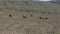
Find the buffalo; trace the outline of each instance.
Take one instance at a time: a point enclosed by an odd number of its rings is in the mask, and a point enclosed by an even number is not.
[[[31,16],[32,17],[33,17],[32,13]]]
[[[10,15],[9,13],[9,17],[12,17],[11,13]]]
[[[48,19],[46,16],[45,19]]]
[[[24,14],[23,17],[23,18],[27,18]]]
[[[43,19],[45,18],[39,17],[39,19]]]

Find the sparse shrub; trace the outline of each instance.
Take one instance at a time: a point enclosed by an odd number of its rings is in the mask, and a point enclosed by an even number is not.
[[[32,13],[35,13],[34,9],[33,11],[32,9]]]
[[[10,8],[8,7],[5,8],[8,10],[10,10]]]
[[[11,4],[13,4],[13,1],[10,1]]]
[[[38,12],[38,10],[34,10],[36,11],[37,14]]]
[[[57,14],[57,12],[53,12],[53,14]]]
[[[30,12],[30,10],[29,9],[25,9],[25,12]]]
[[[5,6],[9,3],[6,1],[5,1],[2,0],[1,3],[1,4]]]
[[[13,7],[7,6],[6,9],[9,10],[17,10]]]
[[[1,7],[0,10],[1,11],[2,11]]]
[[[28,5],[30,4],[26,1],[23,2],[27,5]]]
[[[46,13],[50,15],[53,13],[51,12]]]
[[[23,9],[19,10],[22,11],[23,11]]]
[[[41,14],[47,14],[47,12],[45,11],[41,11]]]

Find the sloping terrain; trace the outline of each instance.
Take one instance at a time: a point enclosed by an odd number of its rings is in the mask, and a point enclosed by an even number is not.
[[[60,5],[53,4],[41,3],[37,3],[35,2],[31,4],[27,4],[27,5],[23,3],[22,5],[18,5],[9,3],[9,5],[2,5],[1,3],[0,8],[0,34],[60,34]],[[24,15],[28,18],[24,18],[23,16]],[[9,14],[11,14],[11,17],[9,17]],[[33,15],[31,18],[31,13]],[[42,17],[42,19],[38,18],[41,17]],[[48,19],[45,19],[46,16]]]

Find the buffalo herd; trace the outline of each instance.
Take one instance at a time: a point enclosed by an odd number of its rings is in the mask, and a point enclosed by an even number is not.
[[[37,17],[40,19],[49,19],[46,17],[42,18],[44,17]],[[22,15],[23,18],[28,18],[24,15]],[[12,17],[11,13],[10,15],[9,13],[9,17]],[[30,16],[33,17],[32,13]]]

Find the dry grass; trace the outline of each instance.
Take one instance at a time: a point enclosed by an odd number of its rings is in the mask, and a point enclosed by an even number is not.
[[[60,26],[59,28],[60,24],[59,26],[60,22],[60,17],[59,19],[60,16],[56,15],[58,16],[54,15],[46,15],[33,13],[22,12],[12,11],[0,11],[0,33],[3,34],[54,34],[52,33],[57,34],[59,34],[60,32],[60,28],[59,30]],[[48,17],[48,19],[47,20],[43,19],[41,19],[37,18],[41,16],[44,17]],[[21,16],[26,15],[28,17],[25,19]],[[12,17],[10,17],[7,15],[12,14]],[[32,16],[34,17],[30,17],[30,14],[34,15]]]

